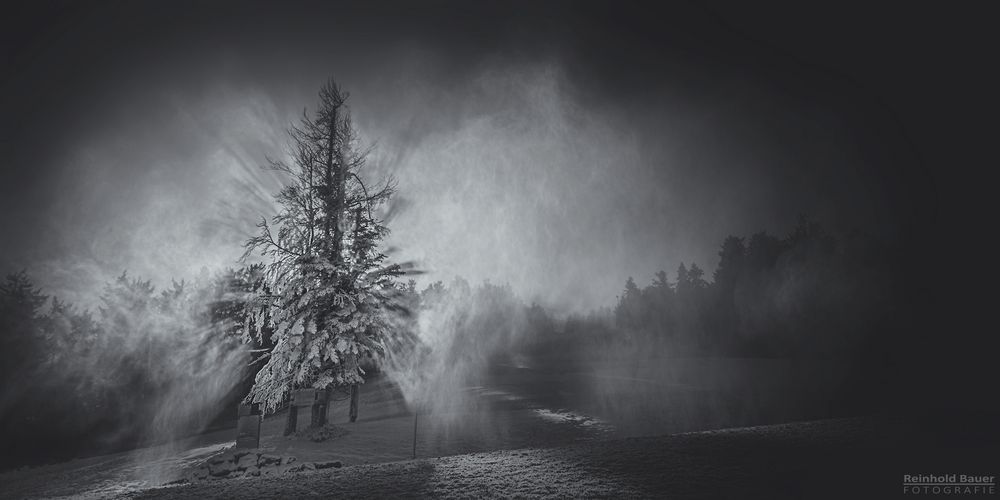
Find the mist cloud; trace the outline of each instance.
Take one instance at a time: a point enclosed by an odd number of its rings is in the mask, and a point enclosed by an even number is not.
[[[73,122],[84,124],[58,136],[57,152],[40,159],[41,196],[6,202],[37,205],[3,231],[11,235],[0,261],[8,270],[27,268],[46,290],[82,304],[93,304],[94,289],[126,269],[159,284],[234,264],[255,220],[275,213],[270,200],[282,180],[261,168],[267,156],[282,158],[287,126],[315,102],[315,91],[331,75],[353,95],[349,103],[364,141],[376,147],[368,172],[374,180],[390,173],[398,179],[401,211],[390,223],[394,259],[415,260],[428,273],[420,283],[457,277],[510,284],[518,295],[569,311],[612,304],[628,275],[644,284],[655,271],[693,260],[711,272],[723,236],[762,229],[785,233],[801,212],[833,226],[865,225],[882,231],[896,222],[864,166],[873,161],[853,128],[863,117],[837,112],[830,101],[783,97],[759,78],[664,51],[625,52],[620,40],[612,48],[634,67],[624,68],[586,44],[550,45],[530,37],[507,48],[481,40],[462,52],[433,37],[418,43],[341,44],[332,34],[328,44],[276,55],[275,51],[208,51],[119,72],[130,77],[119,82],[103,80],[108,89]],[[655,57],[673,57],[674,64],[649,66]]]
[[[407,150],[396,171],[401,194],[413,207],[394,221],[392,242],[429,272],[431,279],[445,279],[459,274],[475,282],[487,280],[509,284],[523,296],[539,297],[573,308],[593,306],[614,297],[622,269],[637,255],[627,245],[633,231],[648,214],[658,212],[658,191],[642,188],[651,181],[645,174],[633,132],[619,129],[578,105],[568,94],[571,84],[556,65],[541,65],[528,67],[492,68],[475,77],[453,99],[478,105],[472,110],[462,109],[454,127],[432,132]]]

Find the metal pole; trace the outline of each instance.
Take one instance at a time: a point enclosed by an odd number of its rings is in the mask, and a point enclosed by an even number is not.
[[[419,409],[418,405],[415,410],[414,417],[413,441],[413,447],[412,456],[415,460],[416,456],[417,436],[417,428]]]

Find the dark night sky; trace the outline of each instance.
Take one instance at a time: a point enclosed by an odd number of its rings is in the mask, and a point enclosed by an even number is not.
[[[90,286],[124,269],[159,280],[189,276],[201,268],[231,264],[256,214],[272,209],[265,200],[276,180],[256,169],[266,155],[280,156],[284,127],[315,100],[315,91],[331,75],[350,91],[353,114],[365,139],[378,145],[371,170],[395,174],[407,209],[391,223],[400,258],[415,258],[438,280],[461,274],[473,280],[508,281],[520,292],[572,308],[609,304],[628,274],[645,283],[654,271],[694,260],[711,271],[718,245],[727,234],[785,233],[801,212],[837,229],[861,228],[896,244],[937,223],[944,200],[955,196],[943,161],[956,161],[954,144],[975,138],[952,125],[986,82],[970,73],[989,47],[976,14],[925,7],[761,6],[683,4],[655,10],[637,3],[393,3],[107,2],[43,2],[5,14],[2,142],[0,262],[5,271],[27,268],[48,288],[84,302]]]

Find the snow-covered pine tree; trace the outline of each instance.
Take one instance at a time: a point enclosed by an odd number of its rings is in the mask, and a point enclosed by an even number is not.
[[[354,386],[364,382],[360,358],[384,353],[383,337],[391,325],[389,314],[394,287],[392,280],[403,272],[398,265],[386,265],[387,256],[379,250],[379,244],[389,231],[374,214],[375,208],[389,200],[395,189],[391,178],[376,186],[367,186],[360,175],[369,151],[360,149],[345,102],[347,96],[332,80],[321,88],[319,108],[312,116],[305,112],[299,124],[290,127],[290,162],[269,160],[270,168],[286,174],[288,181],[276,198],[281,210],[269,221],[263,217],[259,223],[260,233],[246,242],[244,260],[256,253],[266,259],[249,304],[244,340],[273,345],[246,401],[261,404],[267,412],[282,403],[292,389],[312,387],[321,391],[320,408],[314,408],[312,425],[324,425],[326,416],[326,399],[332,386]],[[286,432],[294,432],[294,408]]]

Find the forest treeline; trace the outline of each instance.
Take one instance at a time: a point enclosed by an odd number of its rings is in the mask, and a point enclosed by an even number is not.
[[[893,301],[891,273],[886,251],[878,247],[873,238],[859,232],[836,236],[819,224],[802,218],[788,236],[778,237],[761,231],[748,237],[729,236],[720,244],[719,260],[710,280],[696,263],[680,264],[671,280],[665,271],[657,272],[649,284],[640,288],[631,277],[627,280],[614,310],[614,325],[624,332],[646,341],[655,340],[657,344],[677,355],[790,356],[847,356],[855,358],[872,353],[870,349],[891,318]]]
[[[450,283],[434,282],[419,290],[414,281],[396,283],[397,332],[386,339],[391,368],[432,377],[435,369],[474,375],[475,369],[491,362],[560,356],[584,358],[612,346],[639,346],[647,356],[834,357],[857,360],[878,352],[879,332],[891,318],[890,278],[883,253],[861,232],[835,236],[816,223],[803,220],[784,238],[761,232],[745,237],[728,236],[720,245],[719,260],[710,278],[696,263],[681,264],[671,276],[660,270],[643,287],[629,277],[614,306],[584,314],[557,315],[537,303],[525,303],[507,286],[484,283],[474,286],[459,277]],[[151,437],[168,438],[234,420],[236,404],[249,392],[261,353],[274,347],[265,342],[246,345],[247,295],[259,285],[259,265],[202,276],[158,291],[150,281],[123,274],[104,286],[96,310],[84,309],[43,293],[24,272],[8,275],[0,287],[0,379],[4,388],[0,402],[0,429],[16,453],[4,454],[7,466],[78,453],[104,451],[138,444]]]

